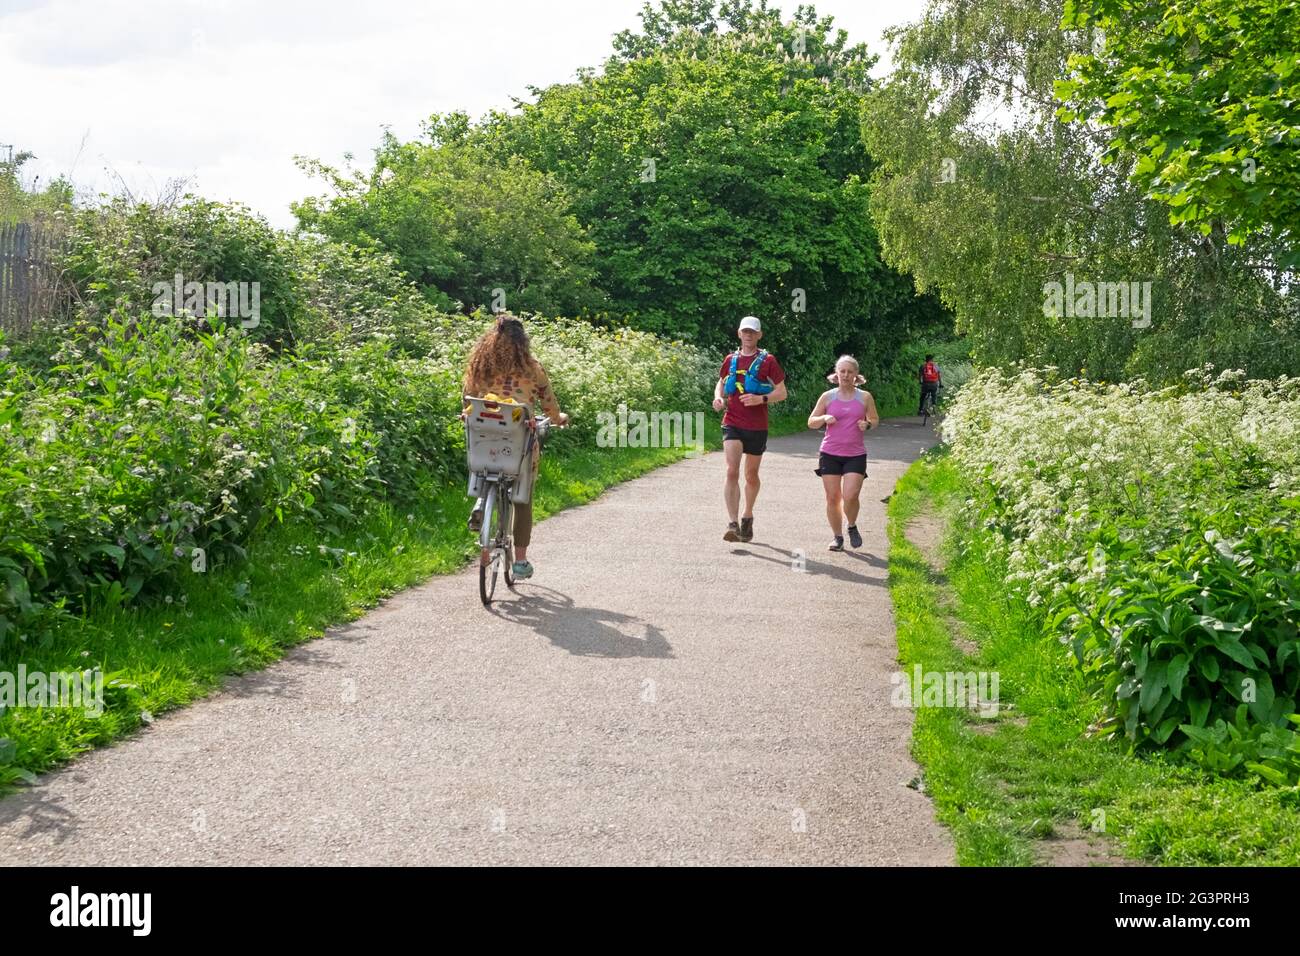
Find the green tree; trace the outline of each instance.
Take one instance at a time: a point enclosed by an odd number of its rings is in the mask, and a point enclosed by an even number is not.
[[[1262,233],[1278,242],[1280,264],[1293,268],[1300,264],[1300,153],[1295,144],[1300,131],[1300,5],[1293,0],[1070,0],[1064,5],[1062,26],[1089,34],[1092,44],[1069,59],[1074,76],[1056,83],[1057,95],[1070,106],[1061,113],[1066,119],[1097,120],[1112,134],[1106,157],[1135,155],[1132,175],[1146,195],[1170,207],[1170,222],[1195,224],[1204,235],[1225,228],[1229,242],[1241,243],[1248,234]]]
[[[922,20],[890,34],[897,48],[894,75],[869,97],[862,121],[867,145],[878,165],[872,179],[872,207],[887,261],[913,274],[919,289],[935,291],[956,312],[957,328],[970,337],[977,360],[998,365],[1023,360],[1112,379],[1142,374],[1161,380],[1176,379],[1185,368],[1208,362],[1270,376],[1300,368],[1297,303],[1269,266],[1264,240],[1253,238],[1238,248],[1175,223],[1129,179],[1135,159],[1122,153],[1106,159],[1108,135],[1094,124],[1064,122],[1054,90],[1070,56],[1089,49],[1089,36],[1061,31],[1061,0],[945,0],[933,2]],[[1151,282],[1149,327],[1143,315],[1048,314],[1047,284],[1075,279],[1087,282]]]
[[[766,340],[793,366],[821,376],[842,348],[885,351],[914,325],[943,324],[943,314],[934,301],[918,300],[908,279],[882,263],[868,207],[867,178],[872,167],[857,123],[871,58],[807,6],[793,22],[783,23],[778,11],[747,3],[724,3],[718,17],[711,2],[648,4],[642,14],[643,32],[620,34],[602,72],[584,71],[576,82],[545,88],[516,114],[495,114],[478,134],[495,154],[521,155],[565,184],[574,196],[574,211],[598,247],[599,284],[610,294],[613,310],[641,329],[714,346],[732,345],[738,318],[750,312],[765,319]]]
[[[292,206],[302,228],[339,241],[391,253],[400,269],[424,290],[431,303],[446,309],[502,306],[511,310],[576,315],[599,309],[605,301],[594,284],[593,247],[569,209],[569,199],[554,179],[538,172],[519,156],[492,158],[467,139],[468,125],[463,114],[430,118],[419,141],[402,142],[386,132],[369,175],[352,169],[347,174],[314,160],[299,160],[302,167],[331,184],[333,197],[309,198]]]

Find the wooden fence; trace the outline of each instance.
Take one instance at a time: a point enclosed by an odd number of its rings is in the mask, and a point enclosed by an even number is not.
[[[55,229],[36,223],[0,224],[0,327],[7,336],[22,336],[38,324],[47,321],[57,312],[66,307],[67,299],[57,260],[61,244],[59,233]]]

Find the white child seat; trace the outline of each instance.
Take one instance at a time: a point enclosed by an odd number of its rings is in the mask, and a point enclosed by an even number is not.
[[[532,414],[527,404],[493,401],[483,398],[466,396],[464,400],[470,409],[466,417],[466,435],[469,482],[467,493],[474,498],[482,495],[481,479],[485,474],[515,477],[512,499],[517,503],[530,502],[532,480],[531,457],[533,433],[529,426]]]

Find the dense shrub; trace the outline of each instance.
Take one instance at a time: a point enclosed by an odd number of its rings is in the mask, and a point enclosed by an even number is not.
[[[1131,739],[1180,744],[1188,740],[1188,728],[1203,729],[1220,720],[1230,721],[1241,703],[1258,724],[1280,726],[1295,709],[1300,682],[1300,541],[1293,522],[1300,514],[1300,501],[1280,502],[1277,511],[1223,507],[1211,514],[1186,514],[1188,529],[1167,547],[1153,553],[1133,536],[1124,536],[1116,525],[1098,529],[1090,556],[1090,572],[1065,585],[1051,603],[1055,613],[1051,622],[1068,636],[1078,662],[1114,707],[1114,721]]]
[[[968,383],[943,426],[957,460],[972,478],[971,510],[1003,542],[1011,581],[1042,614],[1045,628],[1065,642],[1107,707],[1101,728],[1121,733],[1136,744],[1176,746],[1212,769],[1234,772],[1249,768],[1272,780],[1296,771],[1288,723],[1300,690],[1300,379],[1243,382],[1236,374],[1191,373],[1184,385],[1164,389],[1059,380],[1049,371],[1008,374],[985,370]]]
[[[260,309],[257,326],[249,330],[254,339],[277,345],[293,339],[293,327],[302,312],[298,268],[290,242],[260,217],[241,207],[189,197],[177,205],[133,203],[121,198],[104,206],[77,210],[70,222],[66,266],[68,278],[79,291],[82,318],[94,324],[104,323],[115,310],[134,315],[152,309],[155,283],[172,284],[178,272],[186,282],[259,283]]]
[[[400,270],[395,259],[383,251],[301,235],[292,241],[304,306],[294,329],[298,342],[341,341],[352,346],[375,339],[387,341],[405,355],[427,355],[451,335],[457,320],[437,311]]]

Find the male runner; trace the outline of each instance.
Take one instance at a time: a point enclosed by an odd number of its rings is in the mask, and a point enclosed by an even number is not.
[[[786,399],[785,374],[775,357],[757,348],[762,335],[760,319],[747,315],[741,321],[737,332],[742,348],[724,358],[712,406],[717,412],[726,409],[722,423],[724,456],[726,464],[724,499],[730,520],[723,540],[747,542],[753,538],[753,507],[760,489],[759,466],[767,444],[768,406]],[[740,498],[739,480],[742,461],[745,475],[745,512],[738,517]],[[756,359],[761,363],[749,374]]]

